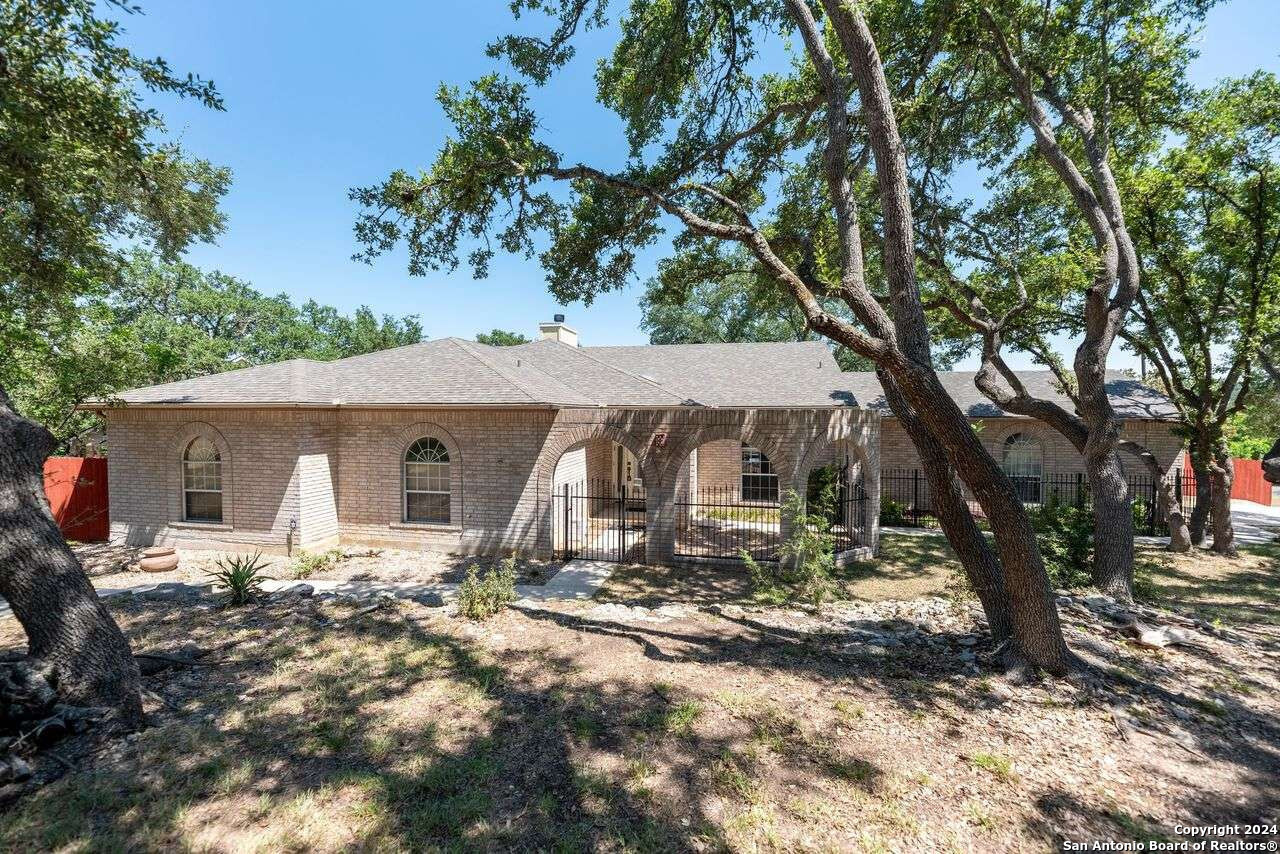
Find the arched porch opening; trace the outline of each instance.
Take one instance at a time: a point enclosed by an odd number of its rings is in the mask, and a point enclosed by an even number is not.
[[[675,559],[697,559],[719,561],[741,561],[745,554],[758,561],[778,560],[778,549],[788,532],[782,508],[794,456],[767,436],[755,435],[749,430],[728,426],[695,434],[673,454],[673,531],[672,554]]]
[[[832,537],[834,551],[838,555],[875,547],[878,502],[873,501],[868,490],[868,474],[878,484],[877,474],[866,465],[864,452],[852,439],[844,438],[832,442],[822,441],[815,442],[802,462],[800,471],[806,503],[806,515],[817,524],[820,519]]]
[[[544,529],[553,557],[565,559],[576,558],[617,562],[644,562],[649,497],[646,482],[653,478],[646,464],[643,445],[629,434],[604,424],[564,432],[549,443],[542,453],[540,477],[545,489],[547,512]]]

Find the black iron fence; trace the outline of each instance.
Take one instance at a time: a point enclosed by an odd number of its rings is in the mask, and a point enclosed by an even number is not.
[[[737,488],[706,488],[678,496],[676,503],[675,556],[737,560],[745,552],[755,560],[766,561],[777,560],[782,538],[782,508],[780,502],[744,500]],[[807,513],[825,515],[833,551],[839,554],[866,543],[871,511],[870,502],[861,481],[847,486],[841,484],[826,507],[810,506]]]
[[[865,491],[863,482],[859,480],[847,488],[842,488],[837,504],[838,512],[831,521],[830,533],[833,539],[833,551],[838,554],[867,543],[866,533],[869,522],[869,499]]]
[[[680,557],[738,559],[744,551],[756,560],[777,560],[777,548],[781,543],[781,506],[775,501],[744,501],[736,487],[699,489],[679,495],[676,502],[675,554]]]
[[[927,478],[920,469],[888,469],[881,472],[881,493],[880,524],[889,526],[929,527],[937,524],[932,495]],[[1049,472],[1039,477],[1013,477],[1014,485],[1022,504],[1033,507],[1052,502],[1082,506],[1089,502],[1089,482],[1083,473],[1059,473]],[[1168,533],[1161,501],[1160,481],[1148,475],[1130,475],[1128,479],[1130,500],[1133,510],[1136,534],[1144,535],[1164,535]],[[1178,467],[1170,477],[1183,514],[1189,516],[1197,501],[1197,485],[1193,474],[1186,474]],[[965,489],[970,509],[981,519],[982,510]]]
[[[553,551],[564,559],[578,558],[616,562],[640,562],[643,558],[645,522],[645,495],[642,487],[620,488],[611,481],[594,480],[560,485],[553,492],[551,499]]]

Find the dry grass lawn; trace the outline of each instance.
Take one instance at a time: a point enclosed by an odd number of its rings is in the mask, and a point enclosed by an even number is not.
[[[74,769],[0,812],[0,851],[680,850],[929,851],[1060,850],[1061,840],[1174,838],[1173,825],[1275,820],[1280,772],[1280,675],[1269,617],[1248,603],[1275,602],[1276,552],[1260,549],[1235,564],[1203,556],[1144,573],[1144,591],[1164,591],[1185,607],[1207,607],[1254,643],[1238,645],[1206,633],[1195,647],[1142,651],[1068,610],[1064,619],[1072,644],[1094,663],[1087,677],[1010,686],[995,669],[909,645],[888,649],[851,641],[838,608],[817,615],[785,607],[695,608],[664,622],[629,623],[591,616],[592,603],[505,612],[481,625],[405,602],[355,617],[354,606],[314,604],[221,609],[119,600],[110,605],[138,650],[164,650],[189,641],[209,647],[237,640],[206,667],[168,669],[145,679],[153,725],[132,739],[102,745],[86,756],[66,750]],[[686,572],[629,570],[610,582],[600,598],[637,604],[746,602],[748,593],[738,572],[706,569]],[[899,537],[889,544],[893,560],[850,572],[848,592],[865,598],[938,591],[945,582],[943,545]],[[12,620],[0,623],[0,649],[22,645]]]

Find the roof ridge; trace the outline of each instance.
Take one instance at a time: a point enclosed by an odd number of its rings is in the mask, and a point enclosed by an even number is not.
[[[399,351],[431,344],[452,339],[448,338],[441,338],[439,339],[424,339],[408,344],[399,345],[395,347],[381,349],[330,360],[313,360],[324,364],[333,365],[350,362],[376,356],[380,356]]]
[[[641,382],[647,383],[670,395],[681,403],[691,399],[686,395],[681,394],[664,385],[653,378],[633,373],[595,357],[586,352],[587,348],[581,347],[574,347],[573,349],[581,352],[584,357],[608,369]],[[655,345],[638,345],[642,346],[657,346]]]
[[[495,374],[531,402],[535,403],[540,402],[519,383],[515,379],[499,368],[488,359],[471,349],[473,347],[484,346],[454,336],[450,336],[442,340],[447,341]]]

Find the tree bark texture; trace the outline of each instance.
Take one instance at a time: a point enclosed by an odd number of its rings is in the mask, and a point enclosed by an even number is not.
[[[948,541],[956,553],[970,585],[980,600],[993,637],[997,641],[1011,639],[1013,631],[1008,597],[1004,588],[1003,571],[986,538],[977,526],[943,448],[907,404],[894,382],[885,372],[878,373],[889,406],[917,450],[930,490],[933,510]]]
[[[1207,522],[1211,506],[1212,483],[1207,463],[1198,452],[1191,450],[1190,455],[1195,483],[1196,503],[1191,512],[1189,523],[1190,540],[1197,548],[1204,544]]]
[[[1152,477],[1157,489],[1157,517],[1165,520],[1170,533],[1170,542],[1167,550],[1180,553],[1189,551],[1191,547],[1191,539],[1187,519],[1182,511],[1181,496],[1174,478],[1169,478],[1153,454],[1145,448],[1130,440],[1122,440],[1120,444],[1121,448],[1136,457],[1146,468]]]
[[[17,413],[6,393],[0,387],[0,591],[26,632],[30,656],[54,667],[61,697],[75,705],[108,707],[117,711],[120,724],[131,727],[141,724],[140,677],[127,640],[101,602],[79,562],[63,538],[52,515],[44,490],[43,464],[55,442],[47,429]]]
[[[1280,439],[1277,440],[1265,456],[1262,463],[1265,479],[1272,483],[1280,483]]]
[[[1119,453],[1116,436],[1108,437],[1092,431],[1085,450],[1084,459],[1092,496],[1094,520],[1094,557],[1091,575],[1094,586],[1102,592],[1124,602],[1132,601],[1134,554],[1134,525],[1127,480]]]
[[[1231,511],[1231,493],[1234,480],[1234,463],[1229,453],[1219,453],[1211,461],[1209,467],[1211,481],[1211,503],[1210,520],[1214,539],[1212,549],[1216,553],[1232,556],[1237,555]]]

